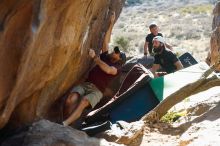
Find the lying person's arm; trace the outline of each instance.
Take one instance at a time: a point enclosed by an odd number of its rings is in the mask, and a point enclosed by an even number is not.
[[[98,57],[95,57],[94,60],[97,65],[105,72],[108,74],[115,75],[117,74],[117,70],[114,66],[110,66],[104,62]]]
[[[117,74],[117,70],[114,66],[110,66],[104,62],[98,57],[96,55],[94,50],[92,49],[90,49],[89,52],[90,57],[94,59],[95,62],[102,70],[108,74],[115,75]]]

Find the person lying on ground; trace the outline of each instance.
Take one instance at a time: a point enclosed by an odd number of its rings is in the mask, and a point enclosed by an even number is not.
[[[155,72],[162,68],[166,73],[170,73],[174,72],[183,68],[183,66],[182,64],[175,54],[170,50],[165,48],[165,42],[164,38],[160,36],[157,36],[153,38],[153,50],[155,54],[154,58],[155,58],[154,64],[153,65],[151,69],[152,73],[156,76],[155,77],[159,76]]]
[[[110,26],[107,32],[106,33],[101,51],[102,51],[99,58],[93,49],[89,49],[89,56],[93,59],[96,64],[89,73],[86,82],[83,83],[73,88],[71,92],[67,98],[64,105],[64,115],[70,115],[67,119],[63,121],[63,125],[65,126],[69,125],[78,119],[81,115],[84,109],[89,107],[94,108],[95,106],[101,99],[105,90],[110,82],[120,71],[121,66],[125,63],[126,59],[126,55],[122,52],[120,51],[118,47],[115,47],[113,52],[110,55],[108,52],[109,48],[108,47],[108,43],[109,43],[112,30],[115,20],[115,13],[113,13],[111,17],[111,21]]]
[[[145,40],[144,49],[144,55],[147,55],[149,51],[149,53],[152,57],[153,55],[153,50],[152,52],[153,47],[153,43],[152,42],[154,37],[157,36],[161,36],[163,37],[162,33],[157,32],[159,31],[159,29],[156,23],[151,23],[149,26],[150,34],[147,35]],[[171,50],[173,50],[172,48],[169,44],[165,43],[166,48],[167,48]]]

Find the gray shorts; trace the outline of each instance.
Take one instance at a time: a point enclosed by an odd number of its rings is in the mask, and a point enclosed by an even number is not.
[[[89,102],[92,107],[93,108],[94,108],[96,104],[100,101],[103,96],[103,94],[94,84],[87,82],[85,82],[75,87],[71,90],[71,92],[75,92],[79,93],[81,97],[83,96],[87,97],[86,98]]]

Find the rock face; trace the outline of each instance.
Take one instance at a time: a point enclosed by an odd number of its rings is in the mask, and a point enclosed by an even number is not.
[[[96,137],[103,138],[109,141],[114,142],[121,144],[129,145],[133,141],[139,136],[143,133],[145,125],[146,126],[143,121],[138,121],[130,123],[128,123],[124,121],[118,121],[117,123],[112,125],[111,129],[101,133],[97,134]]]
[[[219,133],[220,127],[220,120],[219,116],[220,104],[220,100],[219,95],[220,97],[219,91],[218,94],[212,93],[213,94],[210,98],[206,97],[208,99],[206,100],[191,106],[192,107],[187,110],[187,114],[188,118],[184,118],[189,120],[187,120],[181,119],[182,124],[180,126],[183,130],[183,132],[179,138],[180,140],[179,144],[180,146],[193,145],[198,145],[202,146],[206,145],[210,145],[214,146],[215,145],[219,145],[220,141],[220,137]]]
[[[17,126],[26,123],[31,122],[40,117],[48,117],[49,113],[48,111],[52,103],[67,91],[67,89],[78,82],[88,71],[92,63],[88,56],[88,48],[95,48],[97,53],[99,53],[103,38],[109,25],[109,21],[110,11],[115,11],[118,17],[125,0],[73,0],[2,0],[0,3],[0,87],[0,128],[4,127],[10,120],[9,125],[13,125]]]
[[[210,43],[211,47],[210,52],[208,57],[209,59],[210,65],[216,64],[215,63],[218,59],[220,56],[220,48],[219,50],[220,46],[220,2],[217,2],[214,9],[213,10],[213,16],[214,14],[212,25],[212,29],[213,31],[211,37]],[[220,70],[220,64],[217,69],[219,72]]]
[[[10,145],[17,146],[34,146],[32,145],[41,146],[45,145],[50,146],[62,146],[60,145],[67,146],[119,146],[119,144],[112,143],[107,141],[103,139],[92,138],[88,137],[85,133],[71,128],[72,127],[66,127],[44,120],[42,120],[38,122],[33,124],[34,125],[30,127],[28,131],[24,131],[6,140],[2,143],[2,146],[12,146]]]

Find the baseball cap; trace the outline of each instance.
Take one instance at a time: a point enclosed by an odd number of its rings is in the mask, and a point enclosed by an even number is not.
[[[158,25],[154,22],[153,22],[151,23],[150,23],[149,27],[150,29],[157,26]]]
[[[123,63],[127,62],[126,61],[126,56],[124,52],[120,51],[119,47],[117,46],[115,47],[114,48],[114,52],[118,54],[119,53],[120,53],[120,57]]]
[[[164,44],[165,43],[165,39],[161,36],[156,36],[155,38],[154,36],[152,43],[155,39],[156,40]]]

